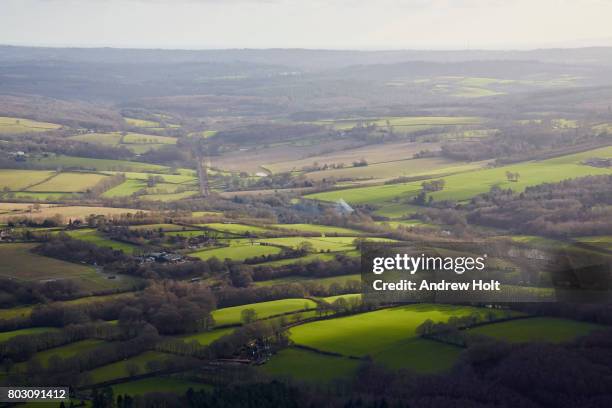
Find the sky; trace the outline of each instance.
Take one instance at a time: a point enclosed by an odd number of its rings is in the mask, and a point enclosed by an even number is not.
[[[0,44],[18,45],[202,49],[211,48],[313,48],[339,49],[524,49],[550,47],[570,47],[594,45],[612,45],[612,0],[0,0]]]

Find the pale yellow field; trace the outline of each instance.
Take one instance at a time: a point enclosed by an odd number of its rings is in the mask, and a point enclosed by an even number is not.
[[[47,181],[29,188],[28,191],[37,192],[82,192],[94,186],[99,182],[108,176],[100,174],[86,173],[61,173],[54,177],[53,177]]]
[[[55,172],[51,171],[23,170],[9,169],[0,169],[0,191],[6,187],[12,191],[18,191],[34,184],[39,183],[52,176]]]
[[[5,222],[13,217],[37,219],[49,218],[58,215],[62,216],[64,220],[72,219],[73,220],[78,219],[82,220],[93,214],[96,215],[103,215],[108,217],[117,216],[129,213],[134,214],[142,210],[131,209],[127,208],[94,207],[84,206],[53,206],[41,204],[41,210],[34,212],[29,212],[28,209],[33,204],[25,203],[17,204],[7,203],[3,203],[0,207],[0,222]],[[11,209],[16,210],[10,212]],[[4,212],[5,208],[7,212]]]

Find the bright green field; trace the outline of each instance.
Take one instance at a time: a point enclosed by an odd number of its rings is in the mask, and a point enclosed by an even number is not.
[[[6,117],[0,117],[0,134],[15,134],[35,132],[40,132],[59,129],[61,125],[45,122],[41,122],[22,118]]]
[[[336,379],[353,377],[361,361],[346,358],[323,355],[310,351],[293,348],[287,348],[280,351],[276,354],[265,364],[260,368],[263,372],[271,376],[284,378],[289,377],[299,381],[315,383],[327,383]]]
[[[327,302],[328,303],[332,303],[336,300],[340,298],[343,298],[348,301],[348,300],[355,299],[361,299],[363,295],[359,294],[347,294],[343,295],[339,295],[321,298],[323,300]]]
[[[390,348],[395,347],[403,341],[416,336],[415,329],[425,320],[430,319],[435,322],[445,322],[452,316],[465,316],[474,313],[486,313],[486,309],[459,306],[420,304],[416,305],[398,307],[333,319],[313,322],[291,328],[291,339],[297,344],[313,347],[320,350],[339,353],[344,355],[363,356],[368,355],[375,356]]]
[[[146,188],[146,182],[139,180],[127,179],[122,183],[106,191],[102,195],[102,197],[109,198],[123,197],[130,196],[134,193],[142,189]]]
[[[146,364],[151,361],[162,361],[171,358],[171,355],[164,353],[151,351],[147,351],[137,356],[121,361],[97,368],[89,372],[91,375],[91,379],[93,384],[99,383],[121,378],[127,378],[129,374],[127,367],[129,362],[136,364],[139,368],[140,374],[148,372]]]
[[[353,243],[355,239],[354,237],[323,237],[319,238],[305,237],[282,237],[280,238],[275,238],[261,239],[257,241],[294,248],[297,248],[301,243],[306,242],[310,243],[315,251],[329,251],[333,252],[346,251],[356,249]],[[373,242],[391,242],[394,240],[382,238],[369,238],[366,240]]]
[[[275,266],[279,266],[292,264],[299,263],[307,263],[312,262],[317,260],[324,261],[330,261],[335,258],[335,254],[319,253],[311,254],[298,258],[292,258],[266,262],[260,264],[258,265]]]
[[[256,245],[252,245],[249,243],[245,243],[240,245],[235,245],[214,249],[209,249],[191,253],[188,255],[205,260],[215,257],[220,260],[223,260],[227,258],[238,261],[242,261],[248,258],[258,257],[264,255],[268,255],[277,254],[281,252],[280,248],[272,246]]]
[[[44,327],[37,327],[35,328],[30,328],[17,330],[6,332],[0,332],[0,343],[11,339],[14,337],[24,335],[33,335],[38,334],[60,330],[56,328]]]
[[[54,176],[48,180],[40,184],[38,184],[27,189],[28,191],[37,192],[58,192],[62,193],[79,192],[83,192],[93,187],[108,176],[100,174],[84,173],[66,173],[62,172]]]
[[[217,326],[237,324],[241,323],[241,311],[247,309],[255,309],[258,318],[265,318],[276,315],[293,312],[305,309],[315,308],[316,304],[312,300],[306,299],[284,299],[280,300],[270,301],[219,309],[212,312]]]
[[[198,224],[197,226],[209,228],[214,230],[236,234],[241,235],[248,233],[255,234],[260,233],[264,233],[270,231],[267,229],[262,227],[242,224],[220,223],[210,223],[206,224]]]
[[[180,339],[188,343],[194,341],[198,342],[201,346],[205,346],[210,344],[216,340],[224,336],[229,334],[235,330],[231,328],[227,328],[225,329],[218,329],[200,333],[192,334],[180,337]]]
[[[462,173],[444,177],[446,184],[443,190],[431,194],[435,200],[462,200],[467,199],[475,195],[489,191],[491,187],[497,185],[502,188],[510,188],[516,191],[523,191],[525,187],[548,182],[557,182],[567,179],[591,175],[608,174],[612,173],[612,169],[598,168],[579,164],[584,160],[591,157],[612,157],[612,147],[606,147],[581,153],[540,161],[532,161],[513,165]],[[411,182],[412,183],[375,186],[342,190],[313,194],[305,197],[326,201],[336,201],[342,198],[348,202],[356,204],[371,203],[382,203],[397,198],[408,198],[416,195],[421,190],[421,182]],[[520,178],[519,182],[509,182],[506,177],[507,171],[520,173]]]
[[[511,342],[560,342],[571,341],[577,337],[587,335],[592,331],[604,327],[599,325],[571,320],[555,318],[536,317],[532,318],[490,324],[471,329],[470,328],[469,333],[484,335]]]
[[[55,174],[55,172],[51,171],[25,170],[7,169],[0,169],[0,191],[7,187],[12,191],[16,191],[24,189],[29,186],[42,182]]]
[[[137,246],[132,244],[116,241],[110,239],[105,237],[102,233],[96,230],[92,229],[83,229],[79,230],[67,231],[67,234],[72,238],[88,242],[101,247],[109,247],[115,250],[121,250],[126,253],[130,254],[134,252],[134,250],[138,248]]]
[[[209,390],[213,388],[208,385],[179,379],[170,377],[154,377],[113,385],[112,388],[115,396],[127,394],[128,395],[142,395],[154,392],[183,394],[190,388],[195,391],[204,389]]]
[[[363,232],[352,229],[340,227],[332,226],[321,225],[311,224],[274,224],[273,227],[290,230],[292,231],[318,233],[328,235],[355,236],[363,235]]]

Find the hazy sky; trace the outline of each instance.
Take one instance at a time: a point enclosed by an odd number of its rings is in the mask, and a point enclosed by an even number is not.
[[[0,44],[66,46],[94,46],[184,48],[257,48],[280,47],[372,49],[407,48],[530,48],[556,46],[612,45],[612,0],[0,0]]]

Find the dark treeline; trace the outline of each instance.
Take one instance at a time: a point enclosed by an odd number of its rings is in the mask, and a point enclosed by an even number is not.
[[[449,373],[434,375],[417,374],[408,370],[393,371],[366,360],[361,365],[353,379],[339,382],[324,390],[301,383],[266,381],[259,376],[248,381],[217,388],[213,391],[189,391],[183,396],[153,393],[135,399],[129,398],[130,404],[122,407],[136,407],[155,406],[163,401],[163,407],[280,407],[409,408],[465,407],[494,408],[590,408],[610,406],[612,401],[612,332],[606,330],[595,332],[570,343],[562,344],[538,343],[511,344],[483,339],[470,345],[462,354],[457,365]],[[116,401],[125,401],[125,395]]]
[[[592,131],[588,127],[567,128],[557,127],[551,120],[542,119],[540,123],[499,125],[499,131],[490,137],[474,141],[449,142],[442,145],[441,150],[442,155],[452,159],[473,161],[497,158],[499,164],[539,158],[537,155],[549,156],[551,150],[566,149],[572,146],[584,145],[593,148],[590,144],[605,143],[607,136],[598,134]],[[557,155],[564,154],[559,151]]]
[[[360,259],[341,254],[337,254],[334,260],[324,262],[319,260],[306,263],[296,263],[277,267],[261,266],[257,266],[253,268],[252,276],[254,281],[260,281],[291,276],[299,276],[315,278],[320,278],[352,274],[356,274],[360,272]]]
[[[490,193],[475,197],[467,207],[468,211],[467,220],[472,223],[507,229],[513,232],[561,237],[588,235],[604,235],[612,233],[612,213],[609,208],[612,203],[612,176],[602,175],[566,180],[559,183],[548,183],[526,188],[524,193],[516,194],[509,191],[494,189]]]

